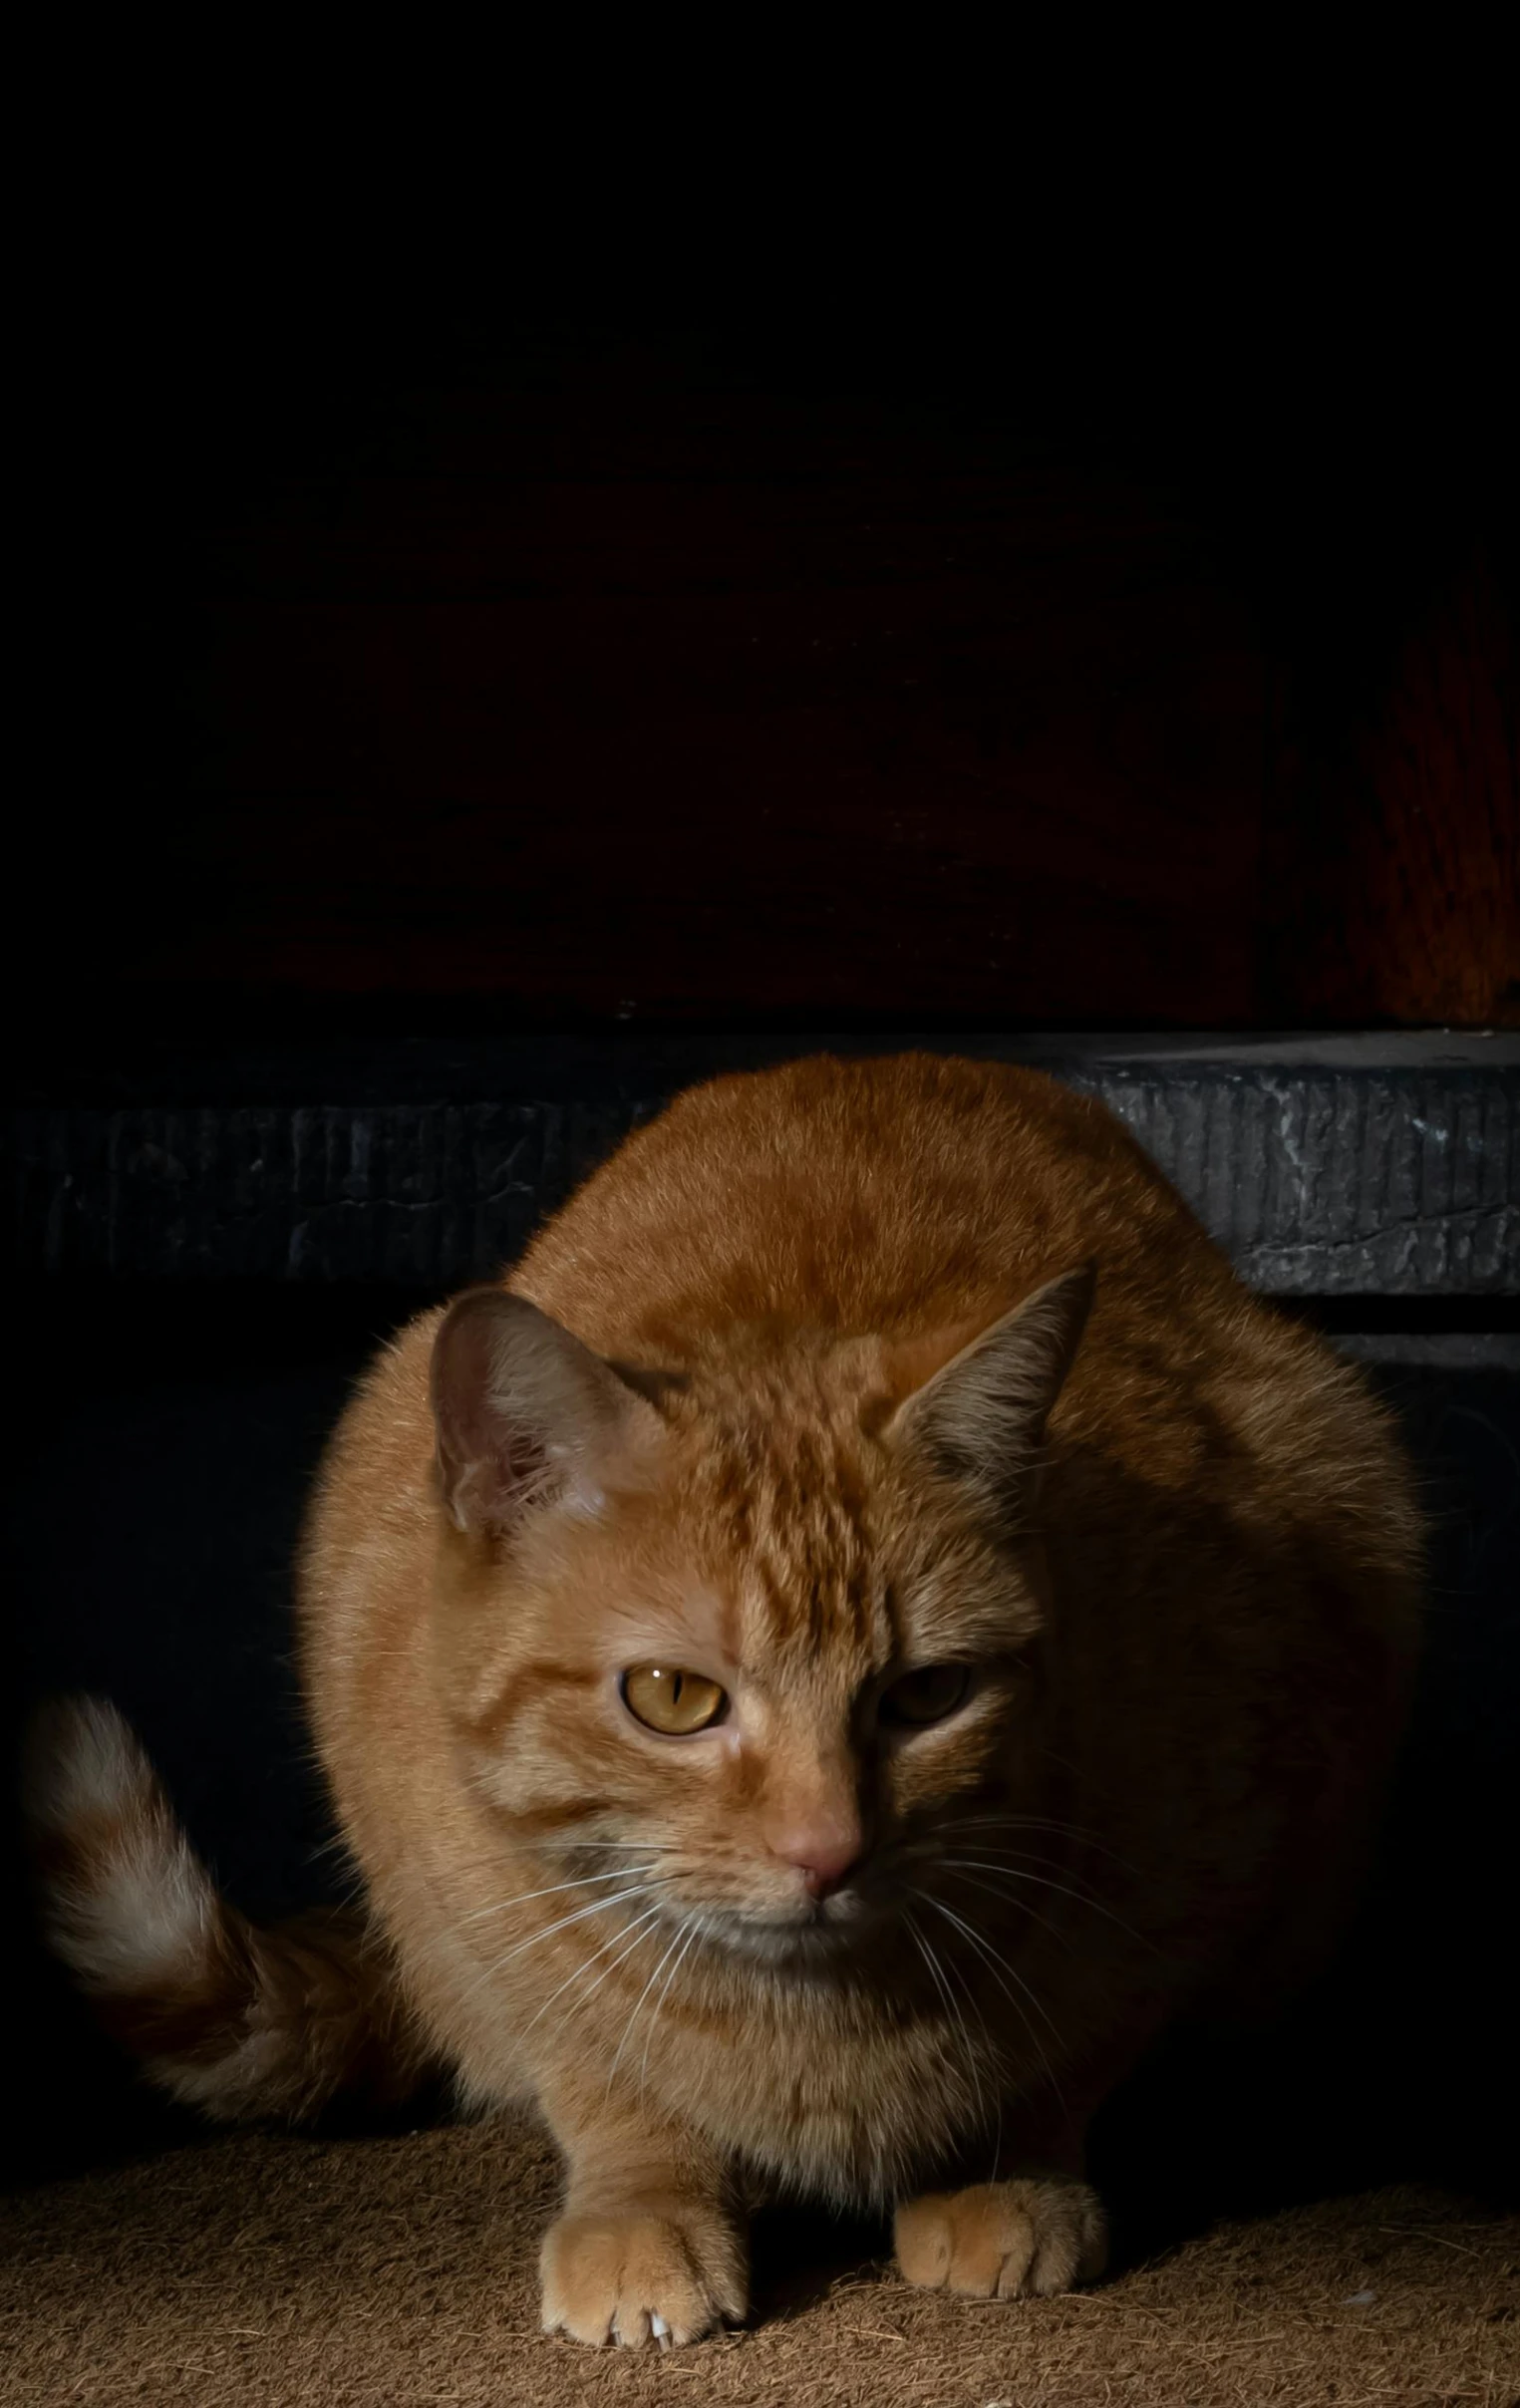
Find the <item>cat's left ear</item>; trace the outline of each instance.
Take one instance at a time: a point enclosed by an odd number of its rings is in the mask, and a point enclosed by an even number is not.
[[[650,1394],[657,1376],[612,1365],[522,1297],[498,1288],[480,1288],[454,1301],[435,1337],[431,1378],[441,1498],[456,1528],[507,1537],[532,1511],[560,1503],[582,1514],[598,1511],[608,1489],[636,1480],[663,1436],[663,1423]]]
[[[888,1443],[911,1447],[952,1475],[966,1480],[992,1505],[1003,1511],[1027,1494],[1050,1412],[1070,1369],[1090,1310],[1095,1284],[1095,1268],[1089,1261],[1052,1280],[929,1369],[889,1416],[882,1433]],[[924,1361],[923,1343],[913,1349],[914,1368]]]

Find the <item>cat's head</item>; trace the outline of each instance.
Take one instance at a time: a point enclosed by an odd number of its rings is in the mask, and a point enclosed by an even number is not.
[[[1085,1265],[1048,1282],[1015,1309],[902,1340],[751,1329],[672,1368],[606,1360],[519,1296],[483,1289],[457,1300],[439,1329],[432,1367],[441,1517],[435,1653],[462,1772],[493,1817],[558,1875],[580,1877],[592,1907],[614,1887],[630,1913],[686,1931],[690,1944],[799,1963],[878,1938],[906,1913],[957,1823],[1028,1795],[1037,1779],[1038,1647],[1045,1617],[1043,1558],[1033,1517],[1045,1423],[1079,1342],[1093,1283]]]

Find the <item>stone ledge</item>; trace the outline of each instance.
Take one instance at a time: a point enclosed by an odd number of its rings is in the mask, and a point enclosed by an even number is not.
[[[182,1100],[32,1103],[9,1114],[4,1147],[12,1195],[13,1269],[20,1274],[366,1282],[434,1293],[488,1275],[517,1254],[540,1219],[674,1090],[716,1067],[833,1047],[875,1052],[915,1045],[1037,1062],[1110,1104],[1185,1196],[1252,1286],[1276,1296],[1508,1297],[1520,1292],[1520,1041],[1422,1037],[1263,1041],[928,1038],[674,1041],[628,1049],[515,1042],[494,1052],[409,1049],[387,1100],[385,1057],[266,1064],[238,1066],[218,1101],[211,1069],[172,1081]]]

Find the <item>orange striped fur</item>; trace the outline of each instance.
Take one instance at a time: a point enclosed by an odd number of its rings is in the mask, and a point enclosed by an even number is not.
[[[59,1944],[173,2087],[218,2109],[296,2110],[363,2055],[357,2028],[423,2037],[478,2103],[532,2102],[564,2150],[567,2198],[543,2248],[544,2321],[586,2340],[690,2339],[745,2311],[745,2206],[781,2188],[892,2205],[904,2274],[981,2295],[1057,2289],[1101,2267],[1102,2212],[1081,2174],[1082,2128],[1105,2093],[1167,2022],[1206,1999],[1258,2001],[1312,1964],[1343,1904],[1401,1713],[1416,1642],[1418,1534],[1406,1466],[1357,1371],[1249,1296],[1177,1198],[1106,1111],[1028,1070],[917,1056],[871,1062],[812,1061],[699,1087],[624,1144],[496,1287],[420,1318],[377,1359],[336,1432],[309,1514],[299,1589],[311,1723],[379,1936],[356,1960],[363,2015],[344,2021],[315,1940],[252,1935],[219,1907],[122,1732],[88,1710],[63,1752],[96,1764],[53,1813]],[[662,1737],[629,1709],[624,1673],[678,1666],[723,1706],[710,1727]],[[327,2038],[304,2054],[294,2026],[324,1996]]]

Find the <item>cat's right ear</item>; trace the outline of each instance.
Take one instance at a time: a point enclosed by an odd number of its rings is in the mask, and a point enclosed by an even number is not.
[[[963,1329],[945,1333],[943,1356],[930,1341],[900,1351],[904,1375],[914,1383],[884,1427],[887,1440],[913,1448],[979,1493],[996,1512],[1015,1510],[1032,1495],[1047,1419],[1071,1366],[1090,1309],[1096,1277],[1090,1261],[1050,1281],[1014,1309],[968,1340]]]
[[[461,1295],[449,1309],[434,1340],[431,1382],[440,1486],[445,1506],[457,1529],[506,1536],[536,1507],[557,1502],[585,1515],[598,1511],[609,1487],[634,1475],[637,1459],[659,1442],[664,1426],[654,1404],[606,1361],[525,1299],[494,1287]]]

